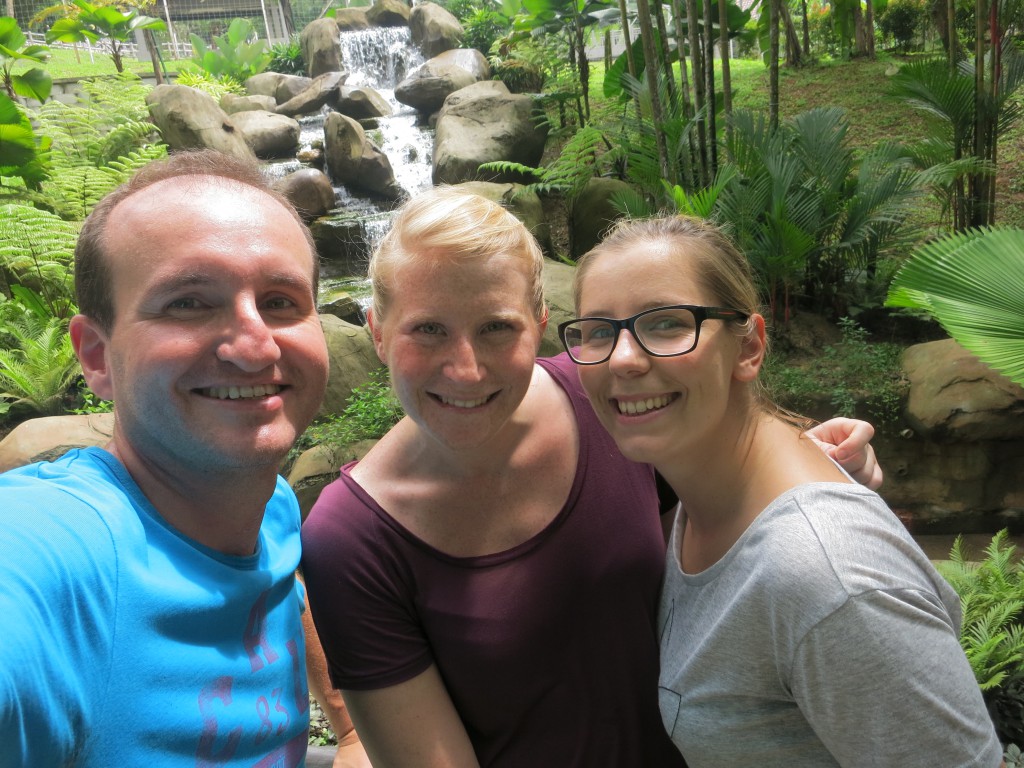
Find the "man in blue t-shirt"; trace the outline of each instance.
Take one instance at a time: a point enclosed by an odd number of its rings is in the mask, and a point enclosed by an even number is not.
[[[0,766],[148,766],[276,766],[294,768],[304,763],[309,715],[301,622],[303,594],[293,575],[300,557],[300,516],[294,496],[277,473],[282,458],[319,408],[327,377],[327,352],[316,309],[317,262],[309,233],[288,202],[267,187],[258,170],[217,153],[195,151],[152,165],[100,202],[83,226],[76,252],[77,315],[70,322],[70,334],[88,384],[98,396],[115,401],[114,435],[106,447],[74,450],[52,463],[35,464],[0,475]]]

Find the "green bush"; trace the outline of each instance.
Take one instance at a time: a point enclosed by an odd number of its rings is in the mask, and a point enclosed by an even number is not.
[[[310,426],[298,440],[293,453],[297,453],[317,445],[324,445],[337,450],[357,441],[380,438],[404,416],[404,412],[391,388],[387,368],[381,368],[371,374],[366,383],[354,389],[342,413],[328,417]]]
[[[176,84],[190,87],[208,94],[219,102],[222,96],[228,93],[243,95],[247,93],[243,85],[233,77],[229,75],[214,76],[204,71],[184,71],[179,74],[176,80]]]
[[[302,54],[301,45],[297,36],[293,36],[289,41],[275,44],[270,49],[270,60],[266,70],[286,74],[304,75],[306,71],[306,63]]]
[[[914,40],[927,16],[925,11],[919,2],[912,0],[890,0],[879,20],[879,26],[882,32],[887,38],[891,37],[902,52],[906,53],[910,51]]]
[[[797,412],[806,412],[819,405],[818,398],[826,394],[833,412],[829,415],[867,418],[877,424],[892,424],[899,420],[907,385],[901,366],[902,347],[896,344],[870,341],[866,331],[849,318],[842,318],[839,322],[843,340],[823,349],[811,367],[795,366],[770,356],[764,374],[765,386],[774,401]],[[858,403],[864,403],[867,413],[858,410]]]
[[[486,57],[490,53],[494,42],[509,31],[510,27],[509,19],[500,13],[482,8],[477,8],[461,21],[464,31],[461,47],[477,49]]]
[[[216,77],[228,75],[242,84],[251,77],[265,70],[272,56],[266,49],[266,44],[264,40],[247,41],[253,34],[253,24],[246,19],[234,18],[230,23],[224,35],[212,37],[212,46],[207,46],[204,40],[195,34],[189,35],[193,48],[192,60],[208,73]]]
[[[949,561],[938,563],[939,570],[960,596],[963,615],[961,633],[961,644],[973,670],[1002,744],[1024,743],[1024,569],[1015,557],[1016,547],[1007,541],[1008,533],[1005,529],[995,535],[985,552],[985,559],[979,563],[969,560],[960,537],[954,544]]]

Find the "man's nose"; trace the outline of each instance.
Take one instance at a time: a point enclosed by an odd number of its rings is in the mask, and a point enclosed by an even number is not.
[[[252,300],[239,300],[230,311],[223,338],[218,345],[217,352],[218,358],[248,372],[257,372],[275,363],[280,359],[281,353],[272,328]]]

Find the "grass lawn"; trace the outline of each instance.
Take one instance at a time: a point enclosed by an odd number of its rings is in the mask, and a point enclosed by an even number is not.
[[[76,78],[117,74],[110,54],[87,49],[58,48],[52,47],[50,51],[50,57],[44,67],[54,79],[69,78]],[[141,75],[152,75],[153,67],[148,58],[144,61],[131,56],[123,56],[124,70]],[[175,73],[182,69],[196,66],[189,60],[169,60],[165,62],[170,72]]]

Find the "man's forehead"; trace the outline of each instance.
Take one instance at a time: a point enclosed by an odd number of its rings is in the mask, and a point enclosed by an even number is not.
[[[263,190],[231,178],[203,174],[172,177],[155,182],[127,196],[114,209],[125,216],[136,210],[142,212],[154,208],[169,209],[187,207],[205,209],[214,204],[229,207],[237,205],[240,200],[244,200],[246,209],[250,209],[254,202],[280,206],[284,210],[284,206]]]

